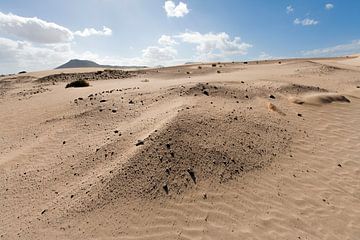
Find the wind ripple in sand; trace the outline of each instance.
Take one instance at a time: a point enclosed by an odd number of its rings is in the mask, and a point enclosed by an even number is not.
[[[331,103],[336,102],[350,103],[350,100],[346,97],[344,95],[333,93],[316,93],[318,94],[313,94],[302,96],[304,97],[296,98],[290,98],[290,99],[293,103],[300,104],[320,105],[327,104]]]

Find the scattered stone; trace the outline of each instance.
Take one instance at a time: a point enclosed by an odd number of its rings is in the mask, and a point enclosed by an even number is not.
[[[54,82],[75,81],[73,82],[68,84],[68,87],[85,87],[89,86],[89,83],[85,80],[96,80],[115,79],[119,79],[130,78],[135,76],[137,75],[129,71],[106,69],[100,73],[100,71],[96,72],[80,73],[63,73],[46,76],[41,78],[35,81],[42,83],[49,82]],[[78,80],[76,81],[73,80]]]
[[[107,102],[107,100],[103,99],[99,101],[101,102],[99,103]]]
[[[302,117],[302,114],[298,113],[298,115],[297,113],[298,117]]]
[[[338,167],[342,167],[342,165],[340,164],[337,165]]]
[[[44,209],[41,213],[42,216],[46,211],[47,213],[47,209]]]
[[[219,70],[216,72],[219,74],[222,72]]]
[[[209,96],[209,92],[206,90],[204,90],[203,93],[204,95]]]
[[[135,145],[137,146],[144,145],[144,141],[142,140],[138,140],[138,141]]]
[[[269,98],[271,99],[275,99],[275,96],[274,95],[270,95]]]
[[[114,109],[113,108],[112,113],[116,113],[118,111]]]
[[[134,102],[135,101],[131,100],[130,99],[129,104],[134,104]]]
[[[193,171],[190,167],[187,171],[195,184],[196,184],[196,178],[194,170]]]
[[[164,183],[163,188],[166,194],[170,193],[169,192],[169,189],[166,183],[165,185]]]
[[[63,144],[66,144],[66,141],[63,141]]]

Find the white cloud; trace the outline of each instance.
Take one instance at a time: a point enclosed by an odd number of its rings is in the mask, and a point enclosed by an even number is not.
[[[261,53],[258,58],[258,60],[270,60],[275,58],[265,52],[261,52]]]
[[[231,39],[229,35],[224,32],[215,34],[213,33],[202,34],[198,32],[187,32],[181,34],[175,37],[182,39],[181,40],[186,43],[197,44],[196,48],[198,56],[200,59],[204,60],[216,58],[220,58],[233,55],[243,55],[247,54],[247,50],[253,46],[247,43],[241,42],[240,38],[238,37]]]
[[[45,21],[36,17],[29,18],[15,15],[10,13],[6,14],[0,12],[0,32],[8,35],[15,36],[21,39],[36,43],[41,43],[45,44],[52,43],[61,43],[73,41],[74,35],[83,37],[87,37],[93,35],[99,35],[108,36],[112,34],[111,28],[104,27],[102,31],[99,31],[93,28],[86,28],[82,31],[76,31],[75,33],[63,26],[59,25],[55,23]]]
[[[178,17],[183,17],[189,13],[189,9],[187,8],[187,4],[181,2],[177,5],[173,2],[175,1],[165,1],[164,8],[166,12],[168,17],[175,17],[180,18]]]
[[[172,60],[174,60],[177,55],[177,50],[174,48],[169,46],[165,47],[150,46],[143,50],[142,51],[142,56],[146,63],[147,62],[151,63],[158,62],[162,62]]]
[[[76,55],[71,49],[71,43],[51,44],[42,44],[41,46],[35,45],[29,42],[23,41],[16,41],[9,39],[4,38],[0,38],[0,56],[1,62],[0,67],[0,71],[4,72],[26,70],[38,70],[47,69],[50,67],[54,67],[66,61]]]
[[[294,24],[297,25],[309,26],[313,25],[317,25],[319,22],[317,20],[306,18],[302,20],[297,18],[294,20]]]
[[[72,32],[68,29],[55,23],[47,22],[36,17],[32,18],[28,18],[15,15],[11,14],[12,13],[6,14],[0,12],[0,32],[7,34],[14,35],[20,38],[34,42],[45,43],[54,43],[70,41],[74,38]]]
[[[289,14],[293,12],[294,12],[294,8],[290,5],[286,7],[286,13]]]
[[[326,5],[325,3],[325,8],[326,10],[330,10],[334,8],[334,5],[331,3],[327,3]]]
[[[306,51],[302,51],[303,56],[332,56],[343,55],[359,53],[360,51],[360,40],[355,40],[350,43],[337,45],[327,48],[323,48]]]
[[[103,30],[97,30],[93,28],[86,28],[82,31],[78,31],[74,32],[74,35],[82,37],[87,37],[95,35],[100,36],[111,36],[112,34],[112,30],[110,28],[103,26]]]
[[[159,39],[158,42],[160,45],[167,46],[172,46],[177,44],[177,42],[170,36],[166,35],[162,35]]]

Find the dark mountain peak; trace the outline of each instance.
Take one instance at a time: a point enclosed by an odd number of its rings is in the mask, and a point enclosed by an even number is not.
[[[93,67],[101,67],[101,65],[100,65],[95,62],[87,60],[73,59],[66,63],[56,68],[56,69],[69,68],[76,68]]]
[[[137,68],[141,69],[142,68],[146,68],[146,66],[119,66],[105,65],[101,65],[95,62],[87,60],[73,59],[66,63],[56,68],[56,69],[71,68],[120,68],[124,69],[133,68]]]

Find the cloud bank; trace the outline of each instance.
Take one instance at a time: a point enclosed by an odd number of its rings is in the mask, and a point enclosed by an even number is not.
[[[199,59],[206,60],[210,60],[215,58],[219,58],[234,55],[243,55],[247,54],[248,49],[250,49],[253,45],[246,43],[240,41],[242,40],[238,37],[231,39],[229,35],[225,32],[219,33],[211,33],[202,34],[198,32],[186,32],[175,36],[183,42],[197,45],[196,46],[196,49]]]
[[[11,13],[5,14],[0,11],[0,33],[2,33],[13,36],[32,42],[46,44],[60,43],[69,42],[73,40],[74,36],[87,37],[95,35],[102,36],[109,36],[112,34],[112,30],[104,26],[102,31],[91,28],[85,28],[84,30],[80,31],[73,32],[67,28],[63,26],[34,17],[24,17],[15,15]]]

